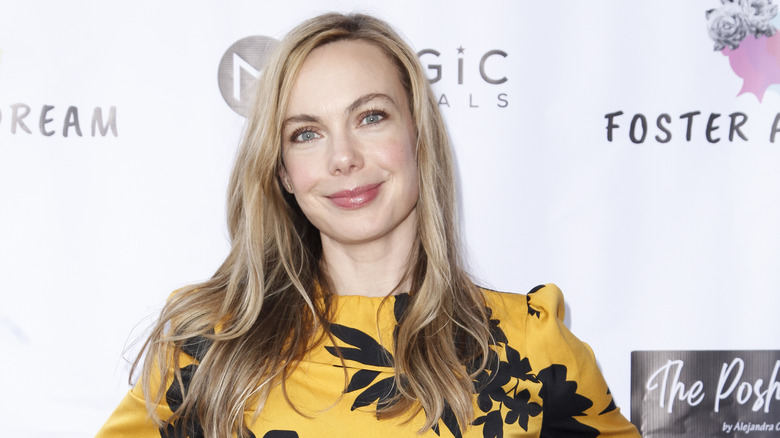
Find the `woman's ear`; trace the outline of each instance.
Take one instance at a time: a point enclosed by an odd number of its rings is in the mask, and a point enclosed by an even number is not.
[[[285,189],[290,193],[293,193],[293,188],[290,182],[288,172],[287,174],[286,170],[283,165],[279,170],[279,175],[280,181]]]

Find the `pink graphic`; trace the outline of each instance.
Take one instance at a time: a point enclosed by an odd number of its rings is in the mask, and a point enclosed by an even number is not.
[[[743,86],[738,94],[753,93],[761,103],[767,89],[778,90],[772,85],[780,85],[780,37],[777,33],[778,11],[779,7],[774,0],[722,0],[719,8],[706,11],[708,32],[715,44],[713,48],[728,57],[733,71],[743,79]]]
[[[780,32],[770,37],[761,37],[757,38],[750,36],[741,41],[737,49],[725,48],[721,52],[729,58],[730,64],[734,72],[743,79],[743,85],[738,95],[746,93],[753,93],[761,103],[767,89],[771,86],[780,83]]]

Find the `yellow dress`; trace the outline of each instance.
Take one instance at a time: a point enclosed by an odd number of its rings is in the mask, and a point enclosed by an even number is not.
[[[561,291],[554,285],[538,286],[526,295],[484,291],[491,314],[491,328],[496,342],[493,348],[499,359],[498,367],[475,378],[476,392],[473,397],[475,420],[462,432],[445,413],[436,428],[417,434],[425,420],[422,412],[405,424],[404,418],[378,420],[375,415],[377,404],[385,402],[393,392],[392,342],[397,313],[402,313],[409,295],[392,296],[380,309],[381,298],[358,296],[339,296],[332,302],[335,307],[332,331],[345,359],[346,371],[329,341],[313,349],[287,381],[288,394],[296,407],[308,415],[303,417],[289,407],[280,388],[273,389],[259,417],[249,428],[256,438],[373,437],[585,437],[605,436],[638,437],[638,432],[615,405],[590,347],[575,337],[563,324],[564,305]],[[160,437],[165,435],[148,419],[141,389],[137,386],[129,392],[96,436],[101,437]],[[184,381],[198,363],[194,358],[183,375]],[[169,405],[157,407],[163,418],[171,413]],[[201,437],[198,425],[188,433],[191,438]],[[168,403],[177,403],[176,399],[168,391]],[[245,419],[250,422],[253,412],[245,412]]]

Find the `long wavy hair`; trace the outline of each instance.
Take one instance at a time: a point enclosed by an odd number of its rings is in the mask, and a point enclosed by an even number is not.
[[[331,337],[329,329],[331,286],[322,269],[320,234],[304,216],[293,197],[283,190],[278,174],[281,167],[282,123],[296,74],[311,50],[340,40],[362,40],[376,45],[393,61],[408,97],[416,130],[419,180],[418,237],[404,280],[411,288],[408,308],[398,325],[394,348],[395,379],[399,394],[393,402],[377,411],[378,418],[413,416],[423,410],[427,420],[420,432],[435,426],[446,409],[452,412],[464,430],[473,418],[473,376],[486,367],[490,340],[489,323],[483,295],[466,274],[460,257],[452,156],[448,138],[438,106],[415,52],[387,23],[368,15],[331,13],[312,18],[295,28],[281,41],[260,78],[255,99],[230,180],[228,196],[228,223],[232,247],[229,255],[210,280],[183,288],[168,299],[146,343],[141,380],[149,413],[158,426],[198,421],[207,437],[248,435],[243,412],[253,408],[258,416],[272,388],[283,384],[307,351],[322,336]],[[183,383],[179,358],[194,339],[207,339],[207,347],[187,388]],[[170,417],[162,419],[157,410],[169,385],[177,385],[183,400]],[[134,368],[143,361],[139,355]]]

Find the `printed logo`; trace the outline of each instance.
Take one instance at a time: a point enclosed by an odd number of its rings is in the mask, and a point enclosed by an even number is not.
[[[778,5],[771,0],[721,0],[722,4],[719,8],[708,10],[706,15],[709,34],[715,43],[714,50],[728,57],[731,67],[735,74],[743,79],[743,85],[738,95],[753,93],[761,103],[768,88],[780,93],[780,37],[777,33],[777,26],[780,26],[780,17],[778,17]]]
[[[221,59],[218,69],[218,80],[219,88],[224,100],[235,112],[244,117],[248,116],[253,98],[252,90],[257,79],[267,64],[269,56],[278,43],[275,39],[265,36],[258,35],[242,38],[229,47]]]
[[[507,52],[497,49],[481,51],[472,55],[466,55],[466,49],[460,45],[457,49],[442,51],[432,48],[421,49],[417,54],[429,81],[433,85],[439,107],[464,107],[471,108],[490,107],[505,108],[509,105],[508,95],[499,88],[508,81],[504,60],[508,56]],[[254,94],[252,90],[258,77],[266,66],[271,53],[278,43],[274,38],[257,35],[243,38],[230,46],[221,59],[218,70],[219,89],[226,103],[239,115],[248,117]],[[494,91],[485,92],[484,85],[500,87]]]
[[[776,437],[780,431],[780,351],[633,351],[631,357],[631,418],[643,437],[703,437],[748,435],[752,437]]]
[[[780,35],[777,31],[780,21],[777,4],[772,0],[721,0],[722,6],[707,11],[706,15],[709,34],[714,42],[714,49],[728,57],[732,69],[744,82],[738,95],[753,93],[761,103],[768,88],[780,93]],[[780,132],[780,111],[776,114],[773,123],[760,125],[751,122],[748,114],[737,110],[728,114],[693,110],[680,114],[661,113],[649,115],[638,113],[624,115],[624,111],[618,110],[604,115],[607,141],[612,142],[616,135],[623,135],[635,144],[650,142],[665,144],[675,139],[690,142],[696,137],[709,143],[749,141],[750,138],[766,139],[774,144]]]
[[[117,106],[101,107],[84,107],[42,104],[44,105],[32,105],[22,102],[17,102],[9,105],[0,104],[0,126],[4,129],[7,125],[11,135],[34,135],[39,134],[45,137],[82,137],[86,136],[97,137],[118,136],[117,123]],[[0,59],[2,59],[3,50],[0,50]]]
[[[508,95],[499,87],[508,81],[506,74],[505,60],[508,56],[507,52],[497,49],[483,50],[468,50],[461,45],[456,48],[442,51],[431,48],[426,48],[418,52],[418,56],[432,86],[440,107],[495,108],[506,108],[509,104]]]
[[[84,109],[74,106],[69,106],[63,111],[53,105],[43,105],[39,108],[33,107],[25,103],[19,102],[10,105],[8,114],[3,120],[3,111],[0,109],[0,123],[7,123],[10,127],[10,133],[14,135],[26,133],[31,134],[36,132],[46,137],[61,136],[66,138],[74,135],[78,137],[88,136],[95,137],[99,136],[104,137],[111,135],[118,138],[117,123],[117,110],[116,106],[110,106],[105,112],[103,107],[97,107]],[[85,112],[92,117],[85,117]]]

